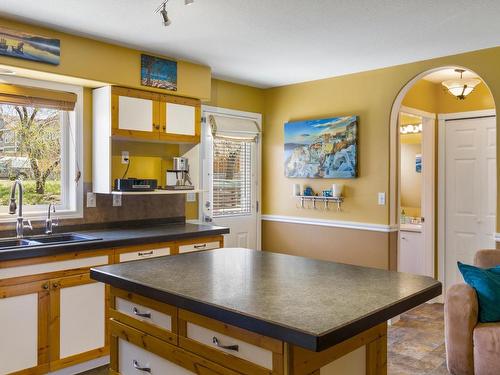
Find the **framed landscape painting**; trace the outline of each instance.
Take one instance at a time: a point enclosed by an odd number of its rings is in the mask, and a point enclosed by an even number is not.
[[[284,168],[286,177],[299,178],[354,178],[358,176],[358,116],[347,116],[312,120],[289,122],[284,125],[285,146],[285,163]]]
[[[60,39],[50,38],[42,36],[13,30],[0,26],[0,55],[49,64],[56,65],[60,64]]]
[[[177,90],[177,62],[143,54],[141,56],[141,85],[147,86],[175,91]]]

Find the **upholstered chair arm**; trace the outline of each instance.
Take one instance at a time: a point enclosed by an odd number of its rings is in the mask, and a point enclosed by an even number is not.
[[[449,372],[454,375],[474,375],[473,344],[473,331],[478,322],[478,302],[475,290],[468,285],[464,284],[457,284],[449,287],[446,293],[444,310],[445,316],[445,339],[447,359],[447,364]]]
[[[500,265],[500,250],[492,249],[486,249],[484,250],[480,250],[476,252],[474,259],[474,263],[477,267],[486,268],[491,268]]]

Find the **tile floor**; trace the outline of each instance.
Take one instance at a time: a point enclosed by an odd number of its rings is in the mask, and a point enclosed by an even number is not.
[[[446,368],[445,357],[443,304],[424,304],[402,315],[400,321],[389,327],[388,338],[388,375],[449,375]],[[107,375],[107,367],[103,367],[80,374],[83,375]]]

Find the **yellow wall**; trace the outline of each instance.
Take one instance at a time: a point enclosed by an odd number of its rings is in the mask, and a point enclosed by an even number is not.
[[[215,79],[213,79],[211,86],[211,99],[203,103],[212,106],[250,112],[263,113],[264,109],[264,90],[257,88]]]
[[[0,56],[0,64],[24,68],[67,76],[136,88],[145,89],[140,83],[140,57],[141,51],[55,31],[6,19],[0,18],[0,25],[11,29],[34,33],[49,37],[61,39],[61,61],[58,66],[33,62],[4,56]],[[211,70],[209,67],[182,61],[178,61],[178,90],[171,94],[204,99],[210,99]],[[146,89],[153,91],[165,92],[165,90],[150,88]]]
[[[377,206],[377,192],[389,192],[389,153],[390,131],[389,127],[391,108],[399,92],[409,81],[422,72],[435,68],[454,65],[463,66],[476,72],[488,85],[496,101],[500,102],[500,71],[497,67],[500,60],[500,47],[483,50],[355,74],[275,88],[265,91],[265,109],[266,125],[263,140],[263,214],[284,215],[389,224],[389,206]],[[331,211],[327,213],[320,211],[298,209],[291,197],[292,183],[310,184],[316,191],[328,187],[333,180],[311,180],[289,179],[284,177],[283,162],[283,126],[286,121],[352,114],[359,115],[359,179],[344,180],[346,197],[342,212]],[[435,92],[436,99],[424,98],[429,104],[416,106],[422,109],[435,112],[436,108],[433,103],[439,102],[439,92]],[[455,111],[454,107],[449,106],[449,111]],[[424,82],[419,85],[428,85]]]

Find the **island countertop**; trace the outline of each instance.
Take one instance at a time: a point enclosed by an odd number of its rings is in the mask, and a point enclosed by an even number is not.
[[[420,276],[318,260],[288,255],[237,248],[221,249],[99,267],[91,270],[91,278],[118,288],[179,307],[208,317],[315,351],[324,350],[433,298],[441,294],[441,283],[429,277]]]

